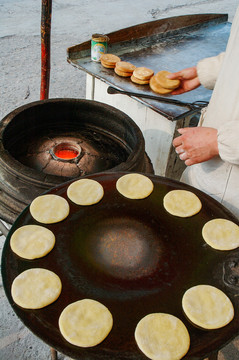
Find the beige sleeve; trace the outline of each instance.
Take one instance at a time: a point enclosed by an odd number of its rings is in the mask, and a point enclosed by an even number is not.
[[[239,148],[238,144],[239,132],[239,121],[230,121],[219,127],[218,132],[218,144],[219,154],[222,160],[233,164],[239,165]]]
[[[209,89],[213,89],[217,79],[225,53],[223,52],[216,56],[203,59],[198,62],[197,67],[197,71],[200,82],[205,88]]]

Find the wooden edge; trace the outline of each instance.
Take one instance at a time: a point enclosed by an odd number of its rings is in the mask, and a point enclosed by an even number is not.
[[[191,15],[186,15],[178,16],[156,20],[136,25],[119,30],[106,34],[109,38],[111,44],[143,38],[152,35],[166,32],[197,25],[201,23],[206,23],[211,21],[216,20],[220,22],[225,22],[229,19],[227,14],[193,14]],[[91,48],[91,39],[80,44],[72,46],[67,49],[68,58],[72,55],[81,51],[88,50]]]

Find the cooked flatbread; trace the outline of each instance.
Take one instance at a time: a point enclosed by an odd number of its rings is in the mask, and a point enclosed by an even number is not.
[[[114,69],[115,67],[115,65],[110,65],[101,60],[102,67],[103,65],[105,68],[109,68]]]
[[[26,259],[33,259],[42,257],[49,253],[53,248],[55,244],[55,237],[52,231],[48,229],[41,226],[35,225],[26,225],[17,229],[12,235],[10,241],[10,246],[13,252],[19,256]]]
[[[103,197],[104,193],[104,189],[100,183],[94,180],[90,179],[81,179],[74,182],[68,187],[67,192],[67,196],[68,196],[70,200],[78,205],[92,205],[99,202]]]
[[[189,217],[194,215],[200,211],[202,206],[200,199],[196,196],[193,192],[185,190],[173,190],[168,192],[165,196],[163,200],[163,204],[165,208],[170,214],[181,217]]]
[[[137,84],[143,85],[148,84],[149,84],[149,80],[142,80],[137,78],[133,75],[131,75],[131,81]]]
[[[142,199],[147,197],[152,193],[154,186],[152,181],[146,176],[141,174],[135,173],[131,173],[122,176],[118,179],[116,183],[116,187],[119,193],[128,198],[133,199]]]
[[[70,304],[63,310],[59,318],[59,325],[60,331],[64,338],[69,342],[74,345],[82,347],[91,347],[96,345],[102,342],[107,336],[111,330],[113,325],[113,319],[111,314],[109,310],[104,305],[97,301],[90,299],[83,299]]]
[[[114,71],[115,73],[120,76],[125,77],[130,77],[132,76],[132,72],[128,72],[122,71],[116,67],[115,66]]]
[[[202,328],[209,329],[215,329],[223,327],[229,323],[233,319],[234,315],[234,309],[232,304],[229,298],[222,291],[215,287],[208,285],[197,285],[187,290],[184,295],[182,301],[183,310],[190,321],[196,325]]]
[[[62,197],[57,195],[51,194],[39,196],[33,200],[30,206],[30,212],[33,218],[39,222],[47,224],[59,222],[66,218],[69,213],[69,205],[67,201]]]
[[[167,89],[162,87],[157,81],[155,75],[151,77],[150,80],[149,84],[151,89],[156,93],[164,95],[168,94],[172,92],[172,89]]]
[[[106,54],[101,55],[100,59],[101,63],[106,64],[104,65],[113,66],[111,65],[115,66],[116,63],[122,60],[117,56],[113,54],[106,53]]]
[[[202,231],[202,235],[206,243],[215,249],[220,250],[231,250],[237,248],[239,245],[239,226],[230,220],[218,218],[209,221],[204,225]]]
[[[133,72],[136,68],[136,66],[129,62],[124,61],[120,61],[116,63],[116,69],[121,71],[124,72],[129,72],[133,73]]]
[[[144,80],[148,80],[154,75],[154,71],[148,68],[144,67],[137,67],[133,72],[133,76],[137,78],[137,79]]]
[[[180,80],[176,79],[168,79],[167,76],[171,73],[169,72],[164,70],[162,71],[158,71],[160,72],[156,73],[155,78],[159,85],[164,88],[166,89],[170,89],[172,90],[178,88],[180,84]]]
[[[187,353],[190,345],[190,337],[187,328],[180,319],[172,315],[163,313],[154,313],[146,316],[140,320],[136,327],[135,334],[136,343],[142,352],[149,358],[155,360],[179,360]]]
[[[53,272],[46,269],[40,268],[33,268],[27,270],[23,272],[15,278],[12,284],[11,291],[12,297],[15,303],[20,306],[24,308],[31,309],[37,309],[42,308],[54,302],[59,296],[61,292],[62,286],[60,278]]]

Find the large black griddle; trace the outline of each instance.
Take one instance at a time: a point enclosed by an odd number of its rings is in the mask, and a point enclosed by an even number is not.
[[[221,348],[238,334],[239,326],[239,303],[236,270],[239,257],[239,250],[227,251],[218,251],[209,247],[202,238],[201,229],[208,220],[218,217],[228,219],[238,223],[237,219],[219,203],[199,190],[174,180],[152,175],[148,175],[154,184],[154,190],[148,198],[141,200],[130,200],[118,193],[115,187],[117,179],[125,173],[116,173],[106,172],[87,176],[98,181],[103,185],[105,193],[103,199],[97,204],[90,206],[77,206],[70,201],[70,214],[64,221],[55,224],[43,225],[53,231],[56,237],[56,244],[53,250],[42,259],[25,260],[12,253],[9,243],[12,233],[21,226],[28,224],[40,224],[31,217],[28,207],[22,212],[13,225],[8,235],[3,249],[2,262],[3,283],[7,297],[13,309],[26,326],[36,335],[53,348],[75,359],[91,360],[106,359],[142,360],[146,358],[138,348],[134,338],[135,327],[140,319],[149,313],[158,312],[165,312],[176,316],[182,320],[190,333],[191,345],[185,359],[202,359],[212,352]],[[84,298],[91,298],[101,302],[108,307],[112,314],[114,322],[112,330],[106,339],[100,344],[91,348],[82,348],[71,345],[61,335],[58,325],[58,319],[63,309],[69,304]],[[235,316],[232,322],[221,329],[208,331],[197,328],[190,323],[183,314],[181,303],[182,296],[188,288],[198,284],[209,284],[217,287],[228,295],[235,307]],[[63,286],[61,296],[52,304],[40,310],[26,310],[16,305],[11,298],[11,284],[15,277],[23,271],[33,267],[42,267],[53,271],[60,276]],[[199,213],[189,218],[181,218],[170,215],[163,207],[163,196],[172,189],[188,189],[198,195],[202,203],[202,208]],[[66,189],[73,180],[47,192],[62,196],[67,199]]]

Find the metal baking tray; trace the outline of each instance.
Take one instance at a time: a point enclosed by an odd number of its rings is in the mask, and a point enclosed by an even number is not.
[[[108,53],[112,53],[119,56],[122,60],[132,62],[136,67],[143,66],[153,69],[155,73],[161,70],[166,70],[173,72],[192,66],[196,65],[199,60],[206,57],[214,56],[225,50],[230,31],[231,24],[227,21],[228,17],[226,14],[198,14],[194,15],[187,15],[168,18],[145,23],[123,29],[107,34],[109,38]],[[123,78],[114,73],[113,69],[106,69],[99,63],[91,61],[91,42],[90,40],[71,47],[67,48],[67,59],[69,63],[78,68],[110,85],[122,90],[147,94],[156,95],[151,90],[148,85],[139,85],[132,83],[129,78]],[[149,107],[171,120],[178,119],[184,117],[188,110],[174,104],[165,104],[156,100],[145,99],[134,97],[139,101]],[[195,101],[210,101],[211,91],[199,86],[199,88],[191,92],[175,96],[168,95],[164,97],[180,100],[184,102],[191,103]],[[196,113],[201,109],[195,109]]]

